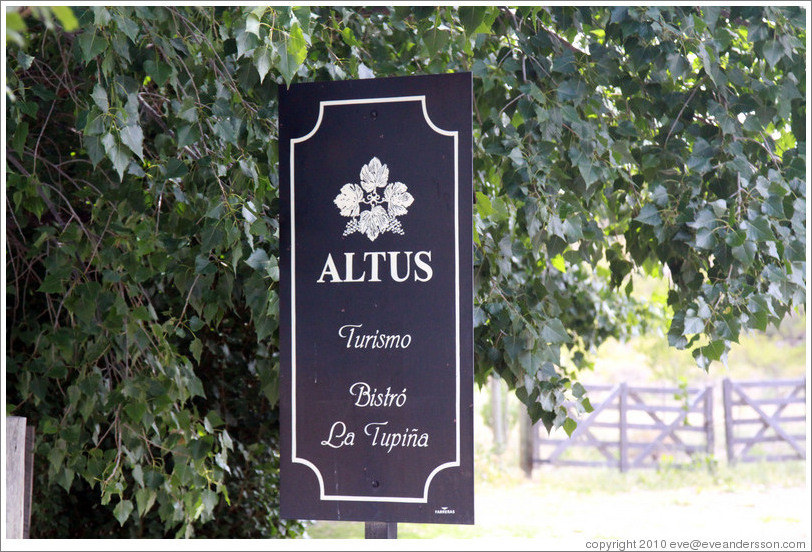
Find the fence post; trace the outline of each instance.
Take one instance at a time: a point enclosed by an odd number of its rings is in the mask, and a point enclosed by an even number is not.
[[[495,374],[491,376],[490,386],[491,390],[491,418],[494,440],[494,448],[499,455],[505,450],[507,438],[506,435],[506,425],[505,414],[502,397],[501,379]]]
[[[6,534],[8,539],[19,539],[24,538],[24,529],[26,477],[25,469],[26,457],[26,417],[8,416],[6,420],[6,510],[5,514],[6,524]]]
[[[34,459],[35,431],[34,426],[28,425],[26,429],[25,457],[25,483],[23,521],[24,521],[23,534],[24,539],[30,539],[31,512],[33,489]]]
[[[365,539],[397,539],[397,522],[365,522]]]
[[[736,462],[733,439],[734,439],[732,404],[732,383],[728,377],[723,380],[723,403],[725,419],[725,430],[726,450],[728,463],[732,466]]]
[[[706,444],[706,451],[709,456],[714,455],[715,449],[714,421],[713,412],[713,386],[707,385],[705,391],[705,397],[704,406],[705,414]]]
[[[619,445],[619,467],[621,472],[626,472],[628,469],[628,447],[627,424],[627,409],[628,389],[627,382],[622,382],[619,399],[619,422],[620,426]]]
[[[519,434],[519,459],[520,467],[527,478],[531,478],[534,466],[535,455],[538,449],[537,438],[537,428],[532,422],[525,409],[521,408],[519,414],[520,421]]]

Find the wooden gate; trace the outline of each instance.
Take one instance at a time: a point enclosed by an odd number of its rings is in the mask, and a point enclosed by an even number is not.
[[[729,463],[742,462],[794,460],[806,458],[805,440],[806,406],[806,378],[797,379],[764,381],[732,381],[726,378],[723,382],[723,391],[727,456]]]
[[[714,444],[712,405],[712,387],[700,388],[633,387],[623,383],[614,386],[599,385],[587,386],[587,391],[595,404],[593,413],[578,422],[578,426],[570,438],[541,438],[539,425],[535,426],[533,432],[533,464],[608,466],[625,471],[629,469],[689,464],[696,460],[698,454],[712,455]]]

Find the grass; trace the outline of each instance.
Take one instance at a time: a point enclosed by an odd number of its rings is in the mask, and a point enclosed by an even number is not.
[[[398,523],[398,539],[472,539],[502,537],[515,538],[531,538],[539,536],[539,524],[521,506],[522,501],[533,506],[548,503],[550,508],[578,510],[578,504],[599,504],[613,497],[624,498],[630,495],[661,495],[668,505],[695,510],[702,497],[758,491],[766,493],[780,489],[803,489],[806,481],[806,463],[797,461],[776,463],[752,463],[729,466],[725,464],[709,469],[705,467],[683,468],[669,468],[658,470],[635,470],[624,473],[606,468],[548,467],[536,470],[529,481],[518,469],[503,465],[501,471],[492,467],[478,473],[475,490],[477,509],[477,524],[473,526]],[[318,521],[308,528],[307,533],[311,539],[364,539],[364,522]],[[778,520],[799,523],[803,516],[779,515],[774,512],[764,512],[760,518],[766,524]],[[515,509],[515,515],[499,515],[499,510]],[[477,466],[490,466],[486,458],[481,458]],[[750,506],[758,505],[753,499]],[[542,511],[539,516],[549,515]]]

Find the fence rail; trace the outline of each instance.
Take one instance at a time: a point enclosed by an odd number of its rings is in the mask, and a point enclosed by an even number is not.
[[[715,447],[713,385],[702,388],[634,386],[623,383],[615,385],[592,385],[586,387],[595,410],[580,421],[570,438],[541,437],[541,425],[531,427],[528,467],[543,464],[581,466],[606,466],[626,471],[630,469],[659,467],[663,465],[685,465],[706,459],[713,455]],[[725,444],[728,462],[775,461],[805,458],[806,379],[754,381],[722,381],[722,404],[724,411]]]

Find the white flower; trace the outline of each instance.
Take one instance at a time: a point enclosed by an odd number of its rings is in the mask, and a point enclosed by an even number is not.
[[[347,183],[341,188],[341,192],[334,200],[335,205],[339,208],[342,216],[349,217],[359,216],[360,204],[364,196],[363,190],[357,184]]]
[[[383,199],[388,203],[388,212],[390,216],[395,217],[407,214],[407,208],[413,203],[414,199],[412,195],[407,190],[407,186],[399,181],[388,185],[384,191]]]

